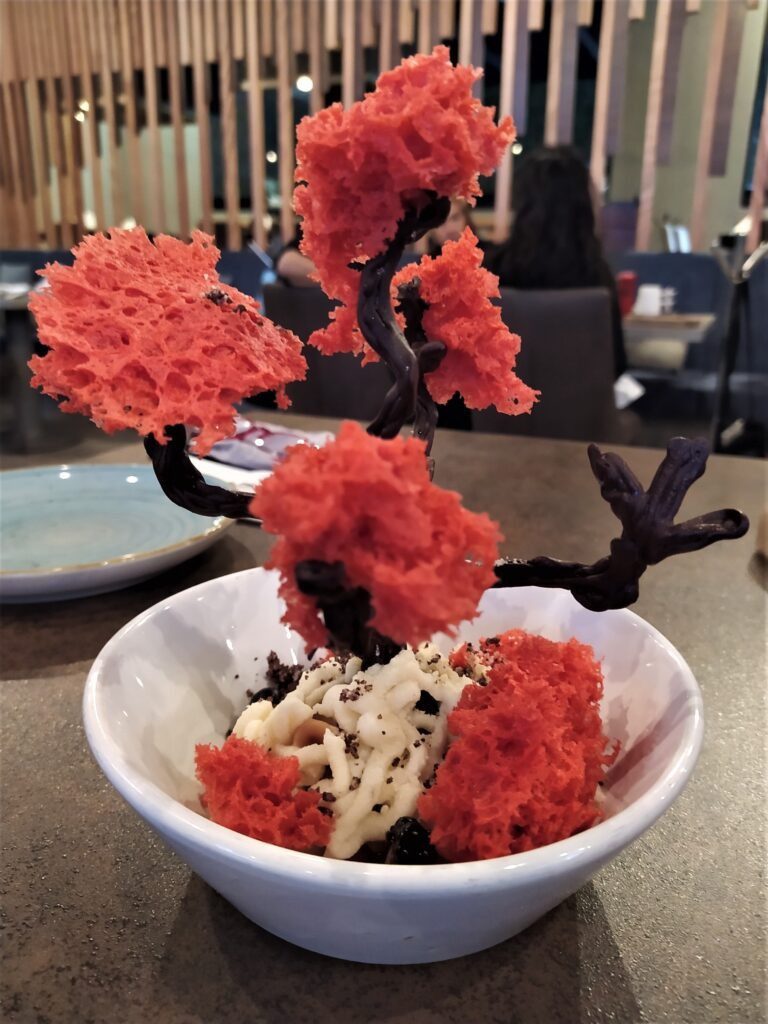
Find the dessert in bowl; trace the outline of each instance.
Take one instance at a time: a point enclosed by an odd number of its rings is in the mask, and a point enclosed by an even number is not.
[[[50,288],[32,300],[46,354],[33,357],[34,384],[106,429],[137,429],[162,489],[170,500],[202,515],[249,519],[277,537],[266,568],[210,582],[152,608],[119,632],[97,659],[86,686],[85,723],[94,753],[114,785],[188,863],[245,914],[276,934],[329,955],[376,962],[426,962],[477,951],[516,933],[573,891],[652,823],[683,787],[695,760],[701,733],[700,699],[693,676],[668,642],[629,611],[645,570],[663,559],[744,535],[748,520],[730,508],[675,522],[686,492],[704,471],[709,448],[703,441],[674,438],[647,489],[620,456],[588,447],[590,467],[622,530],[593,564],[502,557],[500,526],[433,481],[432,444],[440,403],[459,393],[469,407],[533,415],[540,393],[514,373],[521,341],[500,318],[497,280],[482,267],[482,253],[471,230],[432,257],[396,271],[405,248],[447,217],[452,195],[472,201],[515,135],[511,119],[499,120],[472,95],[476,71],[451,65],[447,48],[438,47],[382,75],[374,91],[345,111],[339,104],[303,120],[298,129],[296,209],[303,219],[303,247],[335,307],[327,326],[308,339],[326,355],[344,351],[386,363],[393,382],[368,429],[347,421],[322,448],[293,445],[253,494],[209,485],[191,461],[233,432],[237,400],[270,389],[287,405],[286,387],[307,373],[300,339],[264,318],[255,300],[218,281],[214,240],[196,231],[190,243],[136,229],[89,237],[77,248],[74,267],[46,267]],[[266,687],[271,652],[289,665],[283,689]]]
[[[283,624],[277,575],[258,568],[211,581],[163,601],[131,622],[108,643],[92,667],[84,694],[86,734],[97,761],[120,794],[196,872],[250,919],[275,934],[305,948],[349,960],[379,963],[415,963],[448,959],[481,950],[515,935],[574,891],[652,825],[679,794],[693,770],[703,734],[701,696],[690,669],[666,638],[626,609],[598,614],[582,608],[566,593],[533,588],[491,590],[484,595],[476,621],[460,625],[459,638],[471,641],[517,627],[558,640],[576,638],[591,645],[602,661],[605,689],[601,708],[606,734],[621,743],[621,752],[606,774],[602,792],[604,820],[583,832],[539,849],[492,859],[448,864],[408,865],[344,861],[281,848],[229,830],[208,819],[200,803],[201,787],[195,775],[194,743],[220,744],[247,701],[246,690],[260,685],[270,650],[286,662],[306,660],[303,641]],[[437,645],[447,653],[456,641],[438,636]]]

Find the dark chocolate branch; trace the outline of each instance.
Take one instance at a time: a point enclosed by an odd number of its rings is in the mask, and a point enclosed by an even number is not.
[[[397,323],[391,297],[392,280],[406,246],[418,240],[429,230],[444,222],[450,210],[450,199],[431,192],[424,192],[422,206],[408,205],[387,248],[362,266],[358,305],[358,323],[365,340],[389,368],[394,381],[377,416],[368,428],[370,434],[391,439],[416,415],[421,373],[418,356]]]
[[[152,463],[156,477],[165,495],[174,503],[192,512],[206,516],[223,516],[234,519],[251,518],[249,507],[253,494],[236,492],[206,482],[203,476],[191,462],[186,450],[187,436],[186,428],[179,424],[165,427],[166,443],[162,445],[151,433],[145,438],[144,447]]]
[[[419,290],[420,282],[418,277],[399,286],[397,311],[404,315],[406,323],[404,334],[407,341],[417,358],[419,375],[413,433],[415,437],[425,442],[426,455],[430,455],[438,419],[437,407],[424,381],[424,375],[437,369],[446,353],[447,349],[443,342],[429,340],[423,328],[423,315],[429,307],[420,296]]]
[[[719,541],[739,538],[748,531],[749,519],[736,509],[720,509],[675,525],[674,519],[690,487],[705,471],[709,448],[706,440],[677,437],[668,442],[666,455],[646,492],[623,458],[613,453],[603,454],[596,445],[589,445],[588,452],[591,468],[601,487],[601,494],[623,526],[621,536],[611,541],[610,554],[589,565],[540,557],[525,561],[514,559],[504,560],[496,564],[497,587],[533,586],[566,589],[587,609],[601,611],[626,607],[634,602],[639,594],[639,579],[648,567],[676,554],[699,550]]]

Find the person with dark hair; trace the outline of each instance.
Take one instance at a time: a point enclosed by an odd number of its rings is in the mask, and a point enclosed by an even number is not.
[[[456,242],[468,226],[477,237],[478,232],[471,215],[471,208],[465,200],[454,198],[451,202],[449,214],[445,221],[426,235],[427,251],[430,256],[437,256],[441,252],[443,244],[447,241]],[[487,251],[487,245],[483,240],[478,238],[478,245],[483,251]]]
[[[530,153],[515,169],[512,204],[513,220],[510,238],[489,257],[489,267],[499,277],[501,286],[522,289],[561,289],[603,287],[610,292],[614,350],[615,377],[619,377],[627,367],[621,316],[614,274],[604,256],[596,230],[594,193],[588,169],[574,148],[563,146],[538,149]]]

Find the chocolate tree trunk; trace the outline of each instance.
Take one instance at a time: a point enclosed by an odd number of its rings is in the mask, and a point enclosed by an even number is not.
[[[208,484],[201,473],[192,464],[186,452],[186,429],[182,424],[165,427],[166,443],[161,445],[151,433],[145,438],[144,447],[152,462],[155,474],[165,495],[174,503],[196,514],[213,517],[222,516],[235,519],[250,518],[249,506],[253,496]]]
[[[391,283],[406,246],[422,237],[427,231],[444,222],[450,209],[450,199],[431,193],[423,193],[423,203],[410,202],[398,226],[394,237],[386,249],[362,266],[358,304],[358,321],[365,340],[387,365],[395,381],[385,398],[381,411],[368,428],[369,433],[386,438],[394,437],[406,423],[413,419],[417,406],[420,374],[418,358],[398,325],[391,299]]]

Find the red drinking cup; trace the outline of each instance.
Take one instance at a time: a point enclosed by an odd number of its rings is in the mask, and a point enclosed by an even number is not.
[[[637,297],[638,289],[638,277],[636,273],[632,271],[621,271],[616,276],[618,299],[620,310],[622,317],[626,317],[633,309]]]

